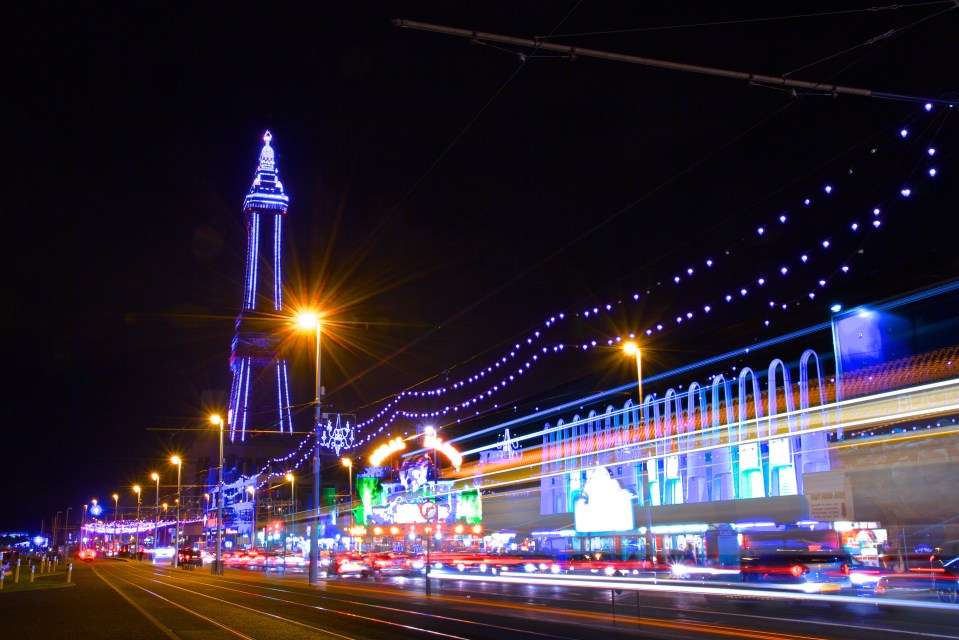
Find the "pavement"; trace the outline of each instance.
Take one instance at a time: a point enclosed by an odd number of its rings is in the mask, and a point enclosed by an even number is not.
[[[12,585],[12,576],[8,577],[0,594],[0,637],[13,640],[19,638],[26,640],[50,638],[61,640],[89,640],[93,638],[136,638],[140,640],[170,640],[167,636],[115,591],[95,575],[90,564],[74,560],[71,581],[67,584],[65,568],[61,565],[57,572],[50,574],[35,574],[35,586]],[[21,566],[20,583],[29,583],[29,569]],[[95,562],[114,562],[114,560],[99,560]]]

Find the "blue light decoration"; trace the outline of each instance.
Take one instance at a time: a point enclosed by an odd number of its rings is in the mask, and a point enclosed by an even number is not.
[[[355,431],[348,420],[343,425],[340,414],[337,414],[334,421],[328,419],[321,433],[321,446],[332,449],[338,457],[343,449],[347,449],[353,447],[355,443]]]
[[[92,504],[89,509],[89,514],[93,517],[98,517],[102,515],[103,509],[102,505],[98,504]]]

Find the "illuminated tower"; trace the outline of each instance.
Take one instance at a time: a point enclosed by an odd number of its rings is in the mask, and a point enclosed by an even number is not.
[[[283,310],[282,287],[282,227],[288,208],[289,200],[278,177],[273,149],[270,144],[272,136],[267,130],[263,137],[264,142],[252,186],[243,204],[247,237],[246,268],[242,306],[235,325],[236,331],[232,346],[230,366],[233,373],[228,420],[231,441],[245,441],[248,433],[268,432],[291,433],[293,429],[289,397],[288,362],[278,354],[280,339],[277,334],[277,317]]]

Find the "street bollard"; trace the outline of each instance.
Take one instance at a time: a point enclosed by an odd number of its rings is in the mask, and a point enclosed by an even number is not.
[[[34,582],[35,574],[35,569],[34,565],[31,564],[30,569],[30,577],[29,582],[32,584]]]
[[[2,567],[2,565],[0,565],[0,590],[2,590],[4,585],[4,573]]]
[[[72,570],[72,563],[68,563],[67,568],[67,572],[66,581],[67,583],[71,582]]]
[[[17,562],[14,574],[14,584],[18,584],[19,579],[19,575],[21,563],[20,559],[18,559]]]

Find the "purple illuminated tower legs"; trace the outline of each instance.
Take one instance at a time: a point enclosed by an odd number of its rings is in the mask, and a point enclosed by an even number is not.
[[[231,442],[245,441],[249,432],[293,433],[289,389],[288,362],[278,354],[280,339],[277,334],[276,317],[283,310],[282,287],[282,236],[283,222],[288,210],[289,200],[278,177],[271,135],[267,130],[252,186],[243,204],[247,235],[246,266],[242,306],[236,322],[236,331],[232,346],[230,367],[233,374],[227,423]]]

